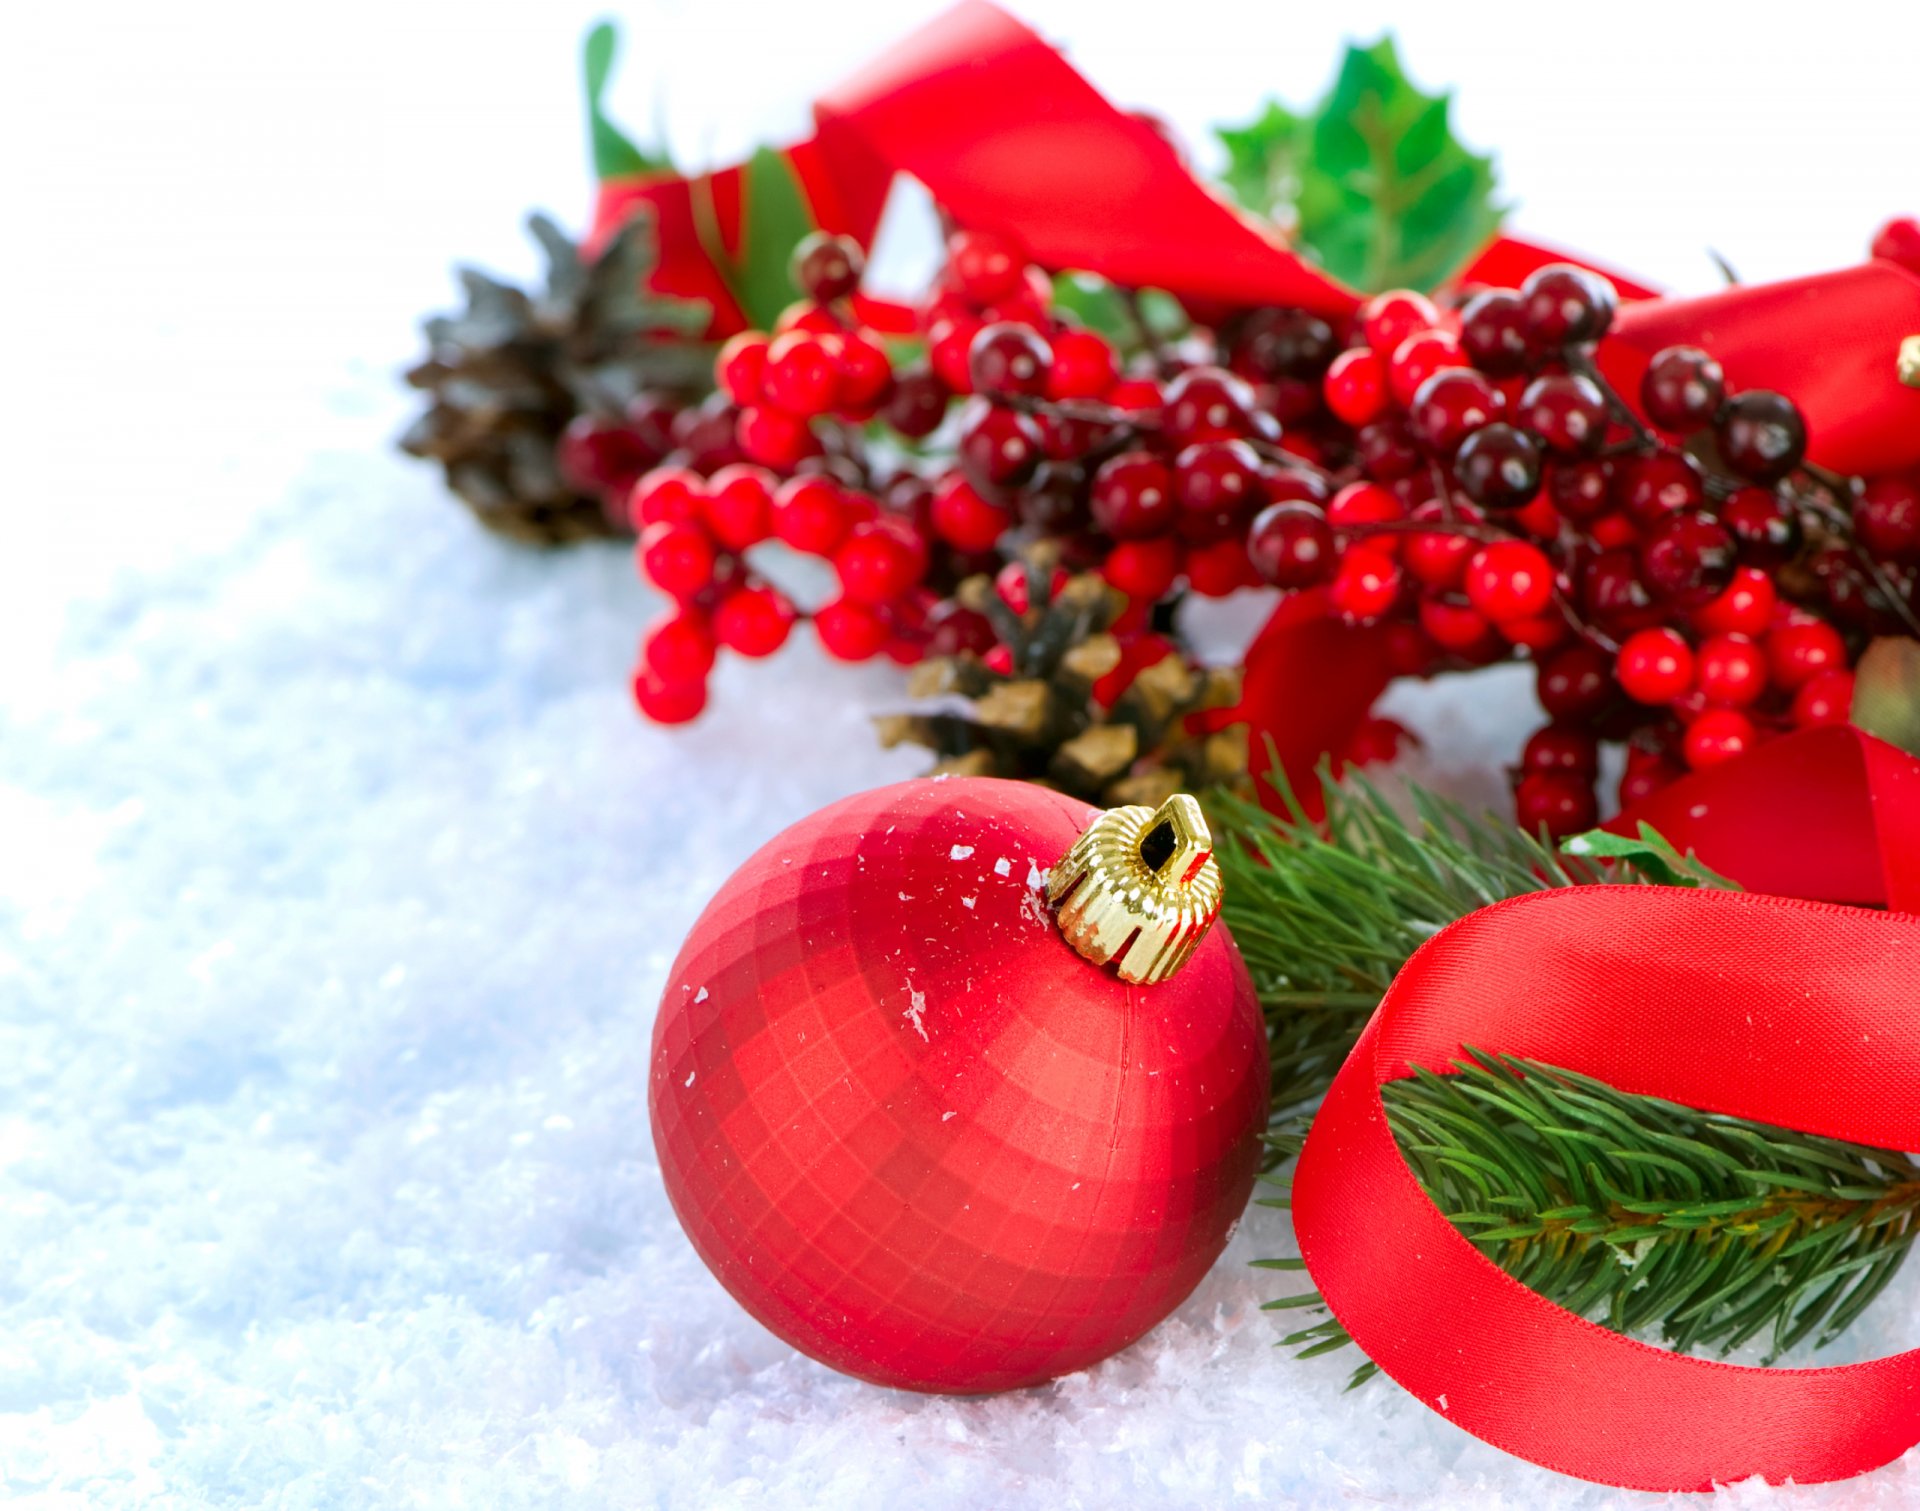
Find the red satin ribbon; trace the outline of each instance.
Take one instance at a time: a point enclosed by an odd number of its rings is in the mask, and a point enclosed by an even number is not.
[[[1486,1259],[1423,1194],[1393,1142],[1378,1088],[1418,1066],[1440,1070],[1472,1045],[1564,1066],[1636,1093],[1842,1139],[1920,1150],[1920,915],[1866,911],[1774,896],[1635,887],[1566,889],[1523,897],[1477,912],[1434,937],[1399,974],[1321,1108],[1300,1161],[1293,1198],[1297,1234],[1313,1280],[1361,1348],[1412,1393],[1474,1435],[1520,1457],[1597,1482],[1647,1490],[1698,1490],[1755,1475],[1804,1483],[1849,1477],[1886,1463],[1920,1442],[1920,1350],[1856,1365],[1810,1370],[1745,1368],[1669,1352],[1613,1334],[1545,1300]],[[1819,818],[1840,828],[1797,832],[1788,851],[1806,862],[1807,890],[1859,874],[1827,866],[1826,848],[1880,858],[1887,895],[1903,907],[1920,907],[1920,763],[1853,730],[1801,737],[1795,759],[1861,785]]]

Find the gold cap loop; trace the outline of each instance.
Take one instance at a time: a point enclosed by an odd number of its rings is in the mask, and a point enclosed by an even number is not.
[[[1898,377],[1902,384],[1920,389],[1920,335],[1912,335],[1904,338],[1900,346],[1897,365]]]
[[[1148,985],[1170,978],[1184,966],[1219,915],[1223,885],[1207,824],[1198,801],[1185,793],[1173,795],[1157,809],[1136,805],[1101,812],[1051,871],[1046,892],[1063,936],[1083,957],[1098,965],[1113,964],[1122,981]]]

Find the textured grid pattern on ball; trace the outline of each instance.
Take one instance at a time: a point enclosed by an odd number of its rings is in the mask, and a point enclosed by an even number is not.
[[[1267,1088],[1264,1041],[1249,982],[1224,929],[1216,930],[1175,982],[1136,989],[1085,963],[1060,939],[1042,900],[1042,877],[1095,811],[1061,796],[1010,782],[912,782],[841,802],[788,831],[749,860],[710,904],[670,975],[656,1028],[650,1102],[669,1192],[692,1241],[731,1292],[770,1328],[814,1357],[872,1380],[917,1388],[987,1390],[1034,1382],[1090,1363],[1137,1337],[1185,1297],[1220,1250],[1250,1191]]]

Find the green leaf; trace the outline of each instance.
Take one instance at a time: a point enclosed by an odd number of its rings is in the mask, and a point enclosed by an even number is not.
[[[1179,339],[1191,329],[1191,321],[1175,296],[1151,287],[1132,292],[1132,308],[1129,308],[1129,293],[1094,275],[1076,272],[1056,275],[1053,280],[1055,308],[1102,336],[1124,353]]]
[[[695,180],[692,185],[696,228],[710,257],[752,326],[767,331],[796,294],[788,266],[797,243],[818,227],[788,155],[769,147],[758,148],[742,169],[741,218],[737,248],[727,248],[720,233],[708,179]]]
[[[1851,717],[1854,725],[1912,754],[1920,755],[1920,641],[1905,637],[1881,637],[1870,644],[1857,665]]]
[[[603,95],[617,48],[618,30],[610,21],[600,21],[589,31],[584,44],[584,77],[591,153],[596,178],[604,180],[647,173],[672,171],[671,161],[663,154],[649,155],[609,121],[603,110]]]
[[[1229,158],[1224,184],[1242,205],[1291,229],[1298,249],[1317,259],[1329,273],[1369,292],[1398,287],[1431,289],[1459,269],[1487,240],[1500,224],[1491,159],[1468,152],[1451,133],[1448,95],[1427,96],[1414,87],[1403,74],[1390,38],[1367,48],[1349,47],[1334,86],[1314,110],[1299,116],[1272,102],[1252,123],[1218,132]]]
[[[1740,890],[1738,883],[1710,869],[1690,851],[1684,855],[1647,823],[1642,822],[1636,837],[1620,836],[1598,828],[1567,839],[1561,845],[1562,852],[1576,857],[1630,861],[1647,880],[1659,885],[1707,889]]]
[[[1228,153],[1228,166],[1222,181],[1237,201],[1248,210],[1270,219],[1290,221],[1298,194],[1302,158],[1306,149],[1306,121],[1271,99],[1259,117],[1241,128],[1216,127],[1216,134]]]

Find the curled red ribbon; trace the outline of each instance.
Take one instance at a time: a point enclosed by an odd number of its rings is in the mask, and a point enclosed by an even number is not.
[[[1313,1281],[1361,1348],[1405,1388],[1472,1434],[1529,1461],[1600,1483],[1647,1490],[1699,1490],[1752,1476],[1806,1483],[1849,1477],[1886,1463],[1920,1442],[1920,1351],[1822,1370],[1748,1368],[1670,1352],[1604,1330],[1521,1285],[1475,1248],[1421,1191],[1390,1134],[1379,1087],[1419,1066],[1440,1071],[1473,1045],[1566,1067],[1629,1090],[1708,1110],[1889,1148],[1920,1149],[1920,917],[1761,894],[1595,886],[1527,895],[1472,914],[1431,939],[1400,972],[1318,1113],[1297,1170],[1293,1200],[1297,1235]],[[1866,873],[1829,870],[1822,852],[1832,846],[1850,863],[1878,855],[1882,882],[1897,905],[1920,907],[1920,763],[1854,730],[1803,736],[1797,758],[1844,778],[1850,745],[1859,786],[1827,812],[1843,829],[1799,833],[1789,849],[1808,861],[1815,885]],[[1710,789],[1708,805],[1734,799]]]

